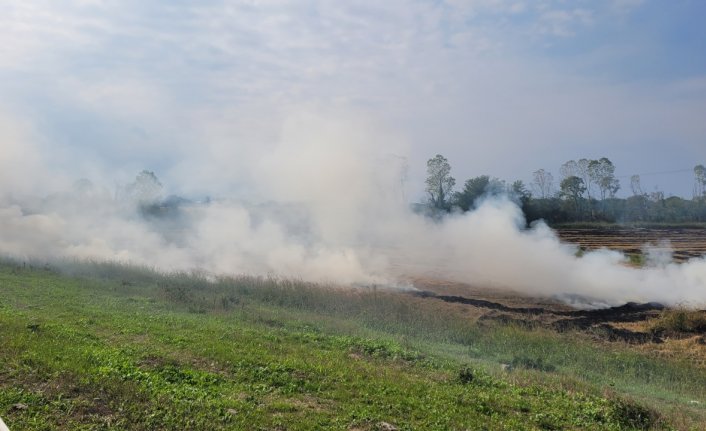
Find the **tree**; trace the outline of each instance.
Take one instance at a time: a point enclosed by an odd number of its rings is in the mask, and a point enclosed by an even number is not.
[[[450,195],[455,184],[455,179],[450,176],[451,168],[446,158],[438,153],[434,158],[428,159],[427,164],[426,191],[429,195],[431,204],[434,208],[441,209],[448,209],[447,198]]]
[[[609,159],[604,157],[598,160],[591,160],[588,166],[590,179],[598,186],[601,196],[601,200],[605,201],[606,197],[614,197],[615,193],[620,189],[620,184],[614,174],[615,168],[613,164]]]
[[[591,187],[592,183],[591,170],[591,163],[593,162],[598,163],[598,161],[591,160],[584,158],[577,161],[569,160],[561,166],[560,171],[563,179],[573,176],[581,178],[585,186],[588,199],[591,200]]]
[[[649,194],[649,199],[653,202],[658,203],[664,200],[665,198],[664,192],[659,190],[657,186],[656,185],[655,190],[655,191]]]
[[[135,181],[127,185],[125,190],[127,195],[138,203],[142,205],[154,203],[162,197],[162,185],[152,171],[143,170],[136,177]]]
[[[538,195],[543,199],[545,199],[551,196],[553,189],[553,178],[552,174],[548,172],[543,169],[539,169],[533,173],[533,179],[534,177],[533,185],[536,190]]]
[[[560,169],[560,172],[562,176],[562,180],[572,176],[578,176],[579,172],[579,168],[577,162],[573,160],[569,160],[562,165]]]
[[[511,199],[518,205],[519,205],[524,215],[526,220],[532,211],[530,207],[531,199],[531,192],[528,190],[523,181],[519,180],[515,180],[508,188],[508,192]]]
[[[580,201],[586,189],[582,179],[577,176],[570,176],[561,181],[560,186],[562,197],[573,202],[575,214],[578,215],[580,207]]]
[[[643,221],[647,220],[649,215],[648,211],[650,203],[647,194],[637,194],[627,198],[625,201],[623,219],[627,221]]]
[[[648,215],[648,195],[644,193],[641,187],[641,180],[639,175],[632,175],[630,179],[631,181],[631,189],[633,194],[634,195],[626,199],[625,206],[625,212],[624,216],[627,220],[634,221],[642,221],[646,219]]]
[[[694,199],[698,199],[706,197],[706,167],[700,164],[694,167],[695,182],[694,187]]]
[[[491,178],[487,175],[483,175],[467,180],[464,184],[464,189],[460,192],[454,194],[454,204],[464,211],[467,211],[475,206],[479,198],[483,196],[495,196],[503,194],[507,191],[504,181],[496,178]]]
[[[630,179],[631,179],[631,189],[634,197],[635,196],[639,196],[644,194],[641,188],[641,184],[640,177],[639,175],[632,175]]]
[[[522,201],[527,200],[531,198],[531,192],[528,190],[523,181],[519,180],[515,180],[510,186],[509,190],[513,197]]]
[[[592,193],[592,188],[589,165],[590,167],[591,160],[583,158],[577,162],[577,171],[576,176],[580,177],[583,181],[586,188],[587,198],[591,201]]]

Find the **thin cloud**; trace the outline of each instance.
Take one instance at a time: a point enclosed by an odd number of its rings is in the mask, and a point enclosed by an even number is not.
[[[7,55],[2,56],[0,93],[8,110],[32,124],[68,161],[91,158],[77,174],[87,174],[97,163],[116,176],[155,165],[178,184],[188,159],[192,169],[208,173],[212,155],[228,159],[242,172],[238,155],[259,153],[257,147],[272,145],[288,112],[300,106],[359,109],[387,124],[411,143],[410,165],[421,166],[430,155],[444,151],[462,177],[487,173],[508,178],[524,171],[526,180],[538,166],[555,165],[580,156],[611,156],[619,169],[654,170],[667,153],[678,158],[671,146],[678,142],[685,155],[674,163],[686,163],[698,156],[698,146],[706,137],[699,122],[691,121],[706,97],[699,92],[667,96],[667,89],[679,84],[677,78],[639,84],[620,74],[616,58],[628,60],[640,52],[629,47],[615,55],[613,43],[591,42],[597,32],[624,19],[614,15],[616,6],[629,13],[642,7],[636,2],[523,2],[515,1],[431,2],[422,0],[356,3],[308,2],[203,2],[183,6],[168,2],[23,2],[11,5],[0,19],[0,37]],[[650,145],[655,157],[643,163],[626,156],[642,145]],[[414,177],[418,197],[422,181]],[[703,79],[704,75],[688,77],[689,82]],[[192,183],[176,186],[194,190]],[[512,166],[515,156],[524,164]]]

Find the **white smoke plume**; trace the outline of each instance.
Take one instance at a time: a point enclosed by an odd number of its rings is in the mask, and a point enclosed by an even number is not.
[[[576,248],[562,243],[544,223],[526,230],[520,209],[508,199],[488,200],[472,213],[451,215],[439,222],[412,212],[406,203],[404,141],[355,115],[344,117],[313,114],[304,109],[286,119],[279,137],[262,152],[250,152],[234,165],[248,172],[223,172],[208,176],[229,185],[237,178],[247,178],[241,186],[250,190],[247,199],[222,193],[209,201],[182,206],[177,215],[162,216],[141,214],[129,197],[113,190],[113,178],[95,178],[68,186],[71,172],[56,170],[29,133],[22,132],[22,126],[0,115],[3,151],[0,155],[0,254],[23,258],[58,258],[101,259],[150,265],[163,270],[199,269],[218,274],[268,274],[336,284],[380,283],[399,285],[409,276],[432,275],[481,287],[505,288],[537,295],[578,295],[597,298],[611,305],[627,301],[706,304],[706,259],[694,259],[684,264],[662,263],[642,269],[627,267],[624,255],[604,250],[576,256]],[[202,153],[196,172],[208,170],[208,164],[224,167],[224,161]],[[196,179],[186,177],[181,180],[185,183]]]

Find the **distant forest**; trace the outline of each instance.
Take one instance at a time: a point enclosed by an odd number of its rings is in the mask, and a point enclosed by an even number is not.
[[[456,181],[451,175],[451,167],[447,159],[440,154],[427,161],[426,191],[428,200],[422,209],[436,215],[452,211],[467,211],[474,208],[481,200],[489,196],[508,195],[521,207],[528,223],[541,219],[552,225],[568,223],[681,223],[706,222],[706,167],[700,164],[694,167],[693,198],[689,199],[675,196],[666,197],[662,191],[646,193],[642,190],[639,175],[632,175],[629,185],[631,196],[619,199],[616,194],[622,185],[615,175],[615,167],[609,158],[569,160],[560,167],[560,179],[556,181],[551,173],[542,168],[534,172],[532,183],[528,185],[519,180],[509,183],[503,180],[484,175],[466,180],[460,191],[455,191]]]

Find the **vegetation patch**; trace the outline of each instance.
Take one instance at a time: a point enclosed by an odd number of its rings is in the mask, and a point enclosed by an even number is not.
[[[509,363],[511,367],[516,368],[521,368],[540,371],[545,372],[552,372],[556,371],[556,367],[549,363],[545,362],[545,360],[540,357],[533,358],[525,356],[515,356]]]
[[[161,275],[144,269],[107,264],[75,264],[64,269],[71,276],[43,267],[27,268],[8,261],[0,265],[0,291],[3,299],[0,312],[0,414],[12,429],[133,429],[140,430],[163,429],[374,429],[388,425],[397,429],[656,429],[669,427],[671,411],[681,411],[680,422],[697,428],[704,422],[703,407],[688,401],[704,398],[705,372],[679,362],[660,360],[626,349],[594,345],[591,339],[508,324],[480,327],[457,313],[439,313],[434,302],[401,294],[334,289],[273,279],[247,278],[208,280],[197,274]],[[531,372],[499,373],[499,363]],[[234,298],[227,307],[217,298]],[[613,391],[608,395],[601,389],[608,384]],[[189,312],[192,307],[203,309],[203,313]],[[169,290],[170,282],[181,289]]]
[[[683,333],[690,334],[706,334],[706,311],[702,310],[691,310],[683,308],[666,310],[660,314],[658,318],[654,319],[651,323],[650,328],[654,333],[664,333],[672,335]]]

